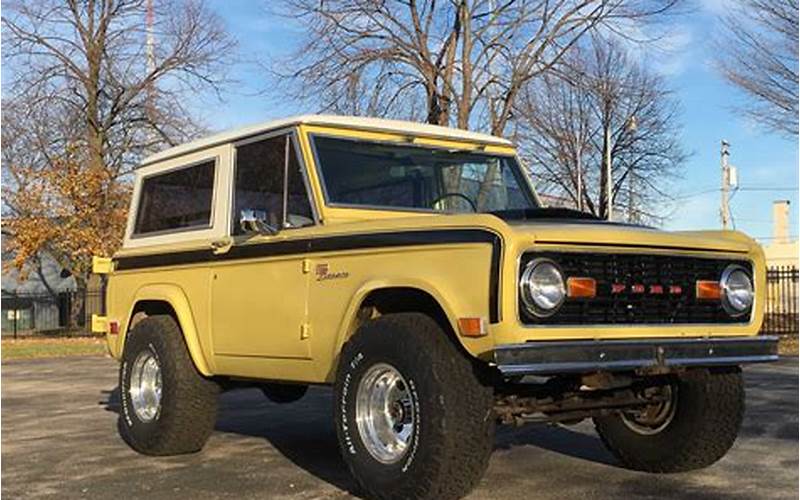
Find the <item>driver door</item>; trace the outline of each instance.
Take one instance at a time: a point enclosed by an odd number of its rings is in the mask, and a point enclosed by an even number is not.
[[[306,305],[310,275],[303,272],[303,254],[286,254],[287,241],[298,237],[315,223],[294,135],[285,133],[237,144],[234,159],[232,214],[232,243],[212,271],[212,334],[215,355],[223,356],[306,359],[310,357],[309,341],[301,332],[306,320]]]

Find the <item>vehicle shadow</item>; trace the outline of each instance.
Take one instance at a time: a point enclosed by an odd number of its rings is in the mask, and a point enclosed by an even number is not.
[[[619,465],[611,454],[606,450],[599,437],[565,427],[540,424],[530,424],[518,428],[503,426],[498,426],[495,440],[495,450],[506,450],[519,446],[533,446],[574,458],[619,467]]]
[[[320,479],[355,496],[359,495],[357,485],[350,474],[340,454],[333,421],[331,391],[323,388],[311,388],[305,396],[297,402],[285,404],[272,403],[257,389],[242,389],[229,391],[223,394],[220,401],[220,410],[216,431],[260,438],[264,439],[284,457],[299,467]]]
[[[301,469],[326,482],[355,496],[359,495],[357,486],[340,455],[332,415],[332,392],[326,388],[311,388],[306,396],[296,402],[288,404],[276,404],[268,401],[258,389],[239,389],[226,392],[221,396],[216,432],[260,438],[271,448]],[[766,437],[797,441],[797,415],[798,387],[796,375],[790,371],[755,369],[744,372],[747,386],[747,409],[740,436],[744,438]],[[594,433],[589,421],[572,428],[538,425],[528,425],[518,428],[498,425],[494,448],[498,451],[511,451],[515,448],[530,446],[578,459],[616,467],[621,467]],[[118,388],[103,391],[100,404],[107,411],[120,413],[120,398]]]
[[[238,389],[227,391],[220,396],[218,415],[215,431],[263,439],[281,455],[303,470],[324,481],[355,496],[359,496],[358,488],[340,455],[332,417],[330,390],[312,388],[307,395],[298,402],[287,404],[276,404],[271,402],[257,389]],[[98,404],[106,411],[120,413],[120,392],[117,386],[115,389],[101,391],[102,397]]]
[[[121,404],[119,387],[115,387],[110,390],[105,390],[101,391],[102,399],[97,403],[100,405],[107,411],[119,414],[120,412],[120,404]]]
[[[221,394],[216,431],[264,439],[271,446],[292,463],[313,475],[353,495],[358,495],[358,486],[352,478],[340,454],[332,418],[332,395],[330,390],[325,388],[311,388],[306,396],[297,402],[288,404],[276,404],[268,401],[258,389],[236,389]],[[498,426],[494,449],[506,450],[518,446],[532,446],[581,459],[607,464],[614,464],[613,459],[604,449],[598,438],[566,428],[540,425],[531,425],[519,428]],[[102,392],[103,398],[99,403],[108,411],[120,413],[120,397],[118,388]]]

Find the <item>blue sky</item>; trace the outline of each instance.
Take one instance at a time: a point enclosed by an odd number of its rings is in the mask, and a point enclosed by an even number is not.
[[[755,237],[768,237],[772,235],[771,214],[773,199],[789,199],[792,205],[791,235],[798,234],[798,144],[796,138],[789,139],[765,132],[732,109],[745,98],[721,79],[712,66],[713,54],[711,40],[718,25],[717,15],[725,9],[725,0],[700,0],[694,13],[673,20],[662,49],[643,55],[654,70],[663,74],[681,102],[683,130],[680,137],[686,149],[693,153],[686,165],[683,179],[674,184],[676,210],[664,226],[669,229],[703,229],[720,227],[718,211],[720,178],[719,157],[720,140],[724,138],[731,143],[731,163],[738,168],[741,190],[734,195],[731,204],[736,227]],[[202,102],[202,116],[213,129],[220,130],[289,115],[315,111],[284,100],[273,89],[268,73],[254,64],[243,63],[233,69],[233,76],[238,82],[224,97],[224,102]],[[293,40],[301,28],[293,23],[268,13],[263,2],[249,0],[216,0],[211,3],[238,39],[243,57],[252,60],[285,54],[293,45]],[[753,188],[777,188],[781,190],[745,190]]]

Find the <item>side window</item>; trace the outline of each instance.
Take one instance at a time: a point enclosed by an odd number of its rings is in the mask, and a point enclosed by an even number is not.
[[[246,229],[240,226],[239,218],[242,211],[249,211],[274,228],[295,228],[313,224],[313,216],[306,187],[294,146],[289,136],[283,135],[239,146],[236,150],[234,209],[234,234],[244,234]],[[287,194],[286,213],[284,219],[284,188]],[[288,153],[288,166],[285,164]],[[289,176],[284,176],[285,170]]]
[[[161,174],[151,176],[144,179],[141,187],[134,233],[138,235],[165,231],[209,227],[211,223],[213,193],[216,161],[212,160],[203,163]]]
[[[310,203],[310,199],[301,166],[297,158],[294,142],[290,140],[288,149],[289,157],[287,176],[287,210],[285,227],[290,228],[302,227],[314,224],[313,213]]]

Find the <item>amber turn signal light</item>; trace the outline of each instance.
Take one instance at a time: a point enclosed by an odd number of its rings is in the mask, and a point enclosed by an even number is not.
[[[596,282],[593,278],[581,277],[571,277],[567,279],[567,295],[571,298],[591,298],[596,296]]]
[[[721,297],[721,291],[719,281],[705,281],[701,280],[696,282],[696,296],[698,299],[709,300],[719,300]]]
[[[488,332],[487,333],[486,323],[483,318],[459,318],[458,323],[460,335],[466,337],[479,337],[486,336]]]

